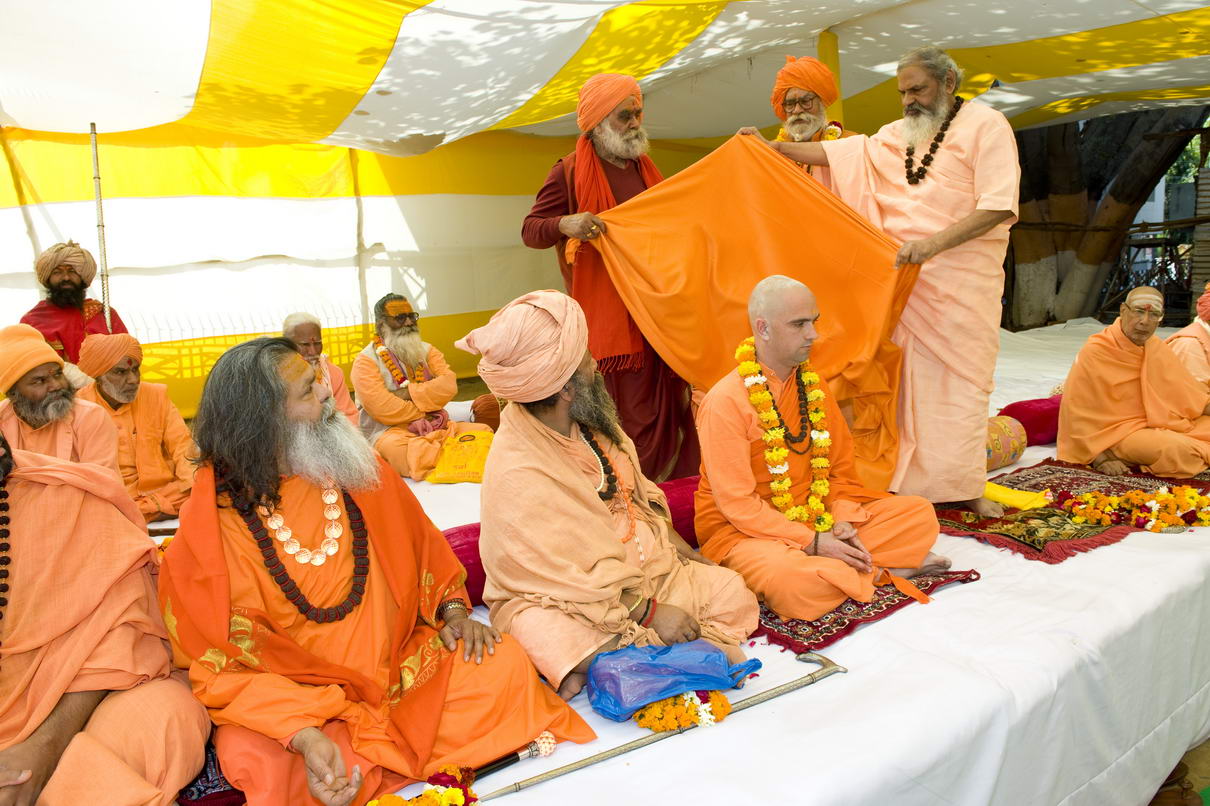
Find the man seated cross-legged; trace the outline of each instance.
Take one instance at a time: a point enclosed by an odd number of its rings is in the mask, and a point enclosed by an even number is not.
[[[194,427],[202,464],[161,572],[160,596],[177,664],[189,668],[193,689],[217,725],[215,745],[224,774],[252,806],[355,805],[430,775],[444,764],[479,766],[517,750],[548,729],[558,738],[583,742],[595,738],[592,730],[539,679],[519,643],[469,618],[464,569],[397,473],[377,457],[361,435],[334,406],[312,367],[285,338],[261,338],[236,346],[220,357],[207,380]]]
[[[598,653],[629,645],[667,645],[702,638],[722,648],[735,663],[744,659],[738,644],[757,627],[757,601],[737,574],[716,566],[687,545],[672,527],[664,494],[642,473],[633,442],[622,430],[614,403],[588,349],[588,326],[579,304],[563,293],[540,290],[513,301],[456,346],[482,355],[478,371],[493,393],[512,402],[504,408],[483,478],[480,549],[487,578],[485,596],[495,625],[517,637],[544,676],[568,699],[584,686],[587,669]]]
[[[828,385],[807,363],[820,314],[814,295],[804,284],[784,276],[763,279],[751,293],[748,312],[754,337],[737,351],[738,368],[721,379],[705,396],[697,418],[703,453],[703,474],[696,498],[695,526],[704,555],[739,573],[762,600],[783,618],[816,619],[849,598],[868,603],[876,585],[891,583],[907,595],[926,600],[908,579],[918,574],[948,569],[949,560],[931,552],[940,530],[932,505],[921,497],[892,495],[861,488],[854,470],[852,438]]]

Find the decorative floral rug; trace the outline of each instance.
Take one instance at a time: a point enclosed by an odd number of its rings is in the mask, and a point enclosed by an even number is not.
[[[796,653],[817,651],[834,643],[863,625],[883,619],[914,601],[891,585],[877,586],[872,600],[868,604],[847,599],[836,608],[816,620],[783,619],[762,603],[759,624],[753,637],[764,637],[771,643],[786,647]],[[975,569],[917,576],[912,580],[921,591],[930,596],[942,587],[956,582],[967,583],[978,580],[980,576]]]
[[[201,771],[192,783],[183,790],[176,801],[182,806],[238,806],[247,802],[243,793],[233,788],[224,777],[219,766],[213,743],[207,742],[205,762]]]
[[[1047,507],[1029,510],[1009,510],[1002,518],[984,519],[969,510],[938,505],[937,515],[943,532],[950,535],[972,537],[988,544],[1013,551],[1029,559],[1056,564],[1077,554],[1117,542],[1137,529],[1127,525],[1101,526],[1074,523],[1069,513],[1060,509]],[[1054,494],[1066,491],[1076,495],[1096,491],[1112,496],[1136,489],[1149,491],[1179,483],[1210,491],[1210,473],[1190,480],[1171,480],[1145,474],[1103,475],[1085,466],[1047,459],[1036,465],[1019,469],[991,480],[1010,489],[1038,492],[1049,489]]]

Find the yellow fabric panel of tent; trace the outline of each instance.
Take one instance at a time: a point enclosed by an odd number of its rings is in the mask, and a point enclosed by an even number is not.
[[[1043,124],[1056,118],[1083,111],[1104,103],[1119,101],[1177,101],[1210,97],[1210,85],[1188,87],[1115,92],[1091,96],[1083,96],[1056,100],[1013,117],[1010,121],[1014,127],[1020,128]]]

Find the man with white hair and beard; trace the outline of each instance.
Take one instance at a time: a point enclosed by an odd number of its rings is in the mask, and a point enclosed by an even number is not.
[[[896,265],[920,264],[920,275],[892,337],[904,354],[898,407],[899,455],[890,490],[939,502],[960,502],[985,517],[1002,515],[1002,508],[983,497],[986,473],[986,419],[998,347],[1004,260],[1011,226],[1016,217],[1020,175],[1015,139],[1006,117],[986,105],[957,97],[963,72],[947,54],[934,46],[912,50],[898,62],[897,79],[904,117],[884,126],[877,134],[817,143],[771,143],[782,155],[801,163],[830,167],[833,192],[901,244]],[[739,133],[760,135],[750,126]]]
[[[582,86],[576,114],[580,132],[575,151],[559,160],[552,169],[521,229],[525,245],[539,249],[554,247],[569,295],[581,305],[589,324],[589,348],[619,409],[623,429],[634,441],[644,473],[657,481],[696,473],[700,457],[691,411],[688,385],[674,373],[646,341],[615,288],[597,250],[582,245],[605,233],[605,224],[597,215],[630,199],[663,179],[648,153],[648,139],[642,126],[643,100],[637,80],[625,74],[597,74]],[[581,245],[569,255],[565,254],[569,239]]]
[[[307,312],[296,312],[287,316],[282,325],[282,335],[294,342],[300,353],[316,371],[318,381],[329,389],[335,406],[355,425],[359,425],[359,412],[348,390],[343,371],[329,357],[323,350],[322,326],[318,318]]]
[[[360,410],[360,428],[367,440],[400,475],[421,481],[435,468],[446,438],[476,431],[491,431],[487,425],[453,421],[444,408],[457,394],[457,378],[438,349],[422,340],[418,325],[419,315],[403,295],[389,293],[375,303],[376,336],[354,360],[351,377]]]
[[[160,572],[160,601],[178,667],[187,667],[194,693],[207,707],[217,727],[214,743],[225,776],[244,793],[250,806],[286,806],[317,802],[330,806],[360,803],[429,776],[445,763],[477,767],[522,747],[546,729],[562,740],[589,741],[594,733],[539,680],[519,644],[469,617],[464,568],[401,479],[376,456],[357,430],[334,408],[327,389],[287,338],[261,338],[233,347],[218,360],[207,381],[194,425],[200,460],[192,494]]]
[[[94,463],[110,470],[119,477],[117,429],[101,407],[91,402],[76,397],[76,391],[63,374],[64,361],[34,328],[26,323],[0,328],[0,389],[7,397],[0,405],[0,430],[13,448],[51,456],[69,461]]]
[[[779,142],[816,142],[854,136],[854,132],[846,131],[838,121],[828,121],[825,110],[836,102],[840,95],[834,74],[823,62],[812,57],[795,58],[787,55],[786,63],[777,73],[771,97],[772,110],[784,122],[776,138]],[[799,163],[807,172],[826,187],[831,188],[830,171],[825,167]]]

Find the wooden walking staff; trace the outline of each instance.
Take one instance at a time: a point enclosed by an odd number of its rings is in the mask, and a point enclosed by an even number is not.
[[[536,776],[516,782],[511,785],[480,796],[480,801],[486,801],[531,787],[606,760],[614,758],[636,749],[650,745],[670,737],[693,729],[698,726],[694,725],[673,731],[655,733],[603,752]],[[751,697],[733,705],[730,713],[738,712],[817,682],[835,673],[846,673],[847,669],[834,663],[825,657],[812,652],[795,655],[797,661],[818,664],[821,668],[807,675]]]
[[[92,153],[93,173],[98,235],[99,261],[102,289],[102,304],[107,332],[112,333],[111,312],[109,297],[109,278],[103,217],[101,184],[98,153],[97,132],[95,123],[90,123],[90,138]]]

